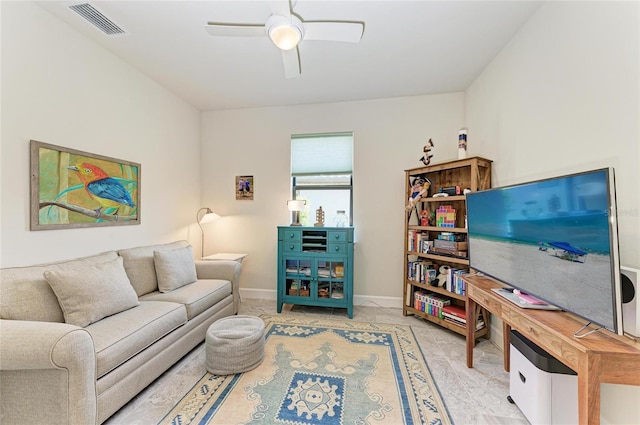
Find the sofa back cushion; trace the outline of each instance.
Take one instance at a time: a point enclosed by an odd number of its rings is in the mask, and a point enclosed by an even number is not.
[[[64,323],[64,316],[55,294],[44,277],[44,272],[48,270],[69,270],[85,266],[89,266],[115,260],[117,256],[116,251],[112,251],[88,257],[62,262],[25,267],[7,268],[0,270],[0,319],[54,322]]]
[[[195,282],[197,279],[195,264],[191,245],[186,247],[172,250],[158,251],[154,251],[154,260],[156,272],[158,280],[158,288],[160,292],[169,292],[188,284]]]
[[[172,250],[185,247],[189,245],[187,241],[177,241],[172,243],[139,247],[121,250],[117,252],[124,259],[124,267],[131,283],[135,290],[138,296],[141,296],[158,290],[158,282],[154,260],[154,252]]]
[[[138,298],[130,283],[123,266],[123,259],[119,257],[113,261],[69,270],[48,270],[43,274],[55,293],[62,308],[65,322],[76,326],[85,327],[104,318],[129,309],[139,305]]]

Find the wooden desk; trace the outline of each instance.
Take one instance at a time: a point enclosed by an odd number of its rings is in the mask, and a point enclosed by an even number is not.
[[[576,372],[578,377],[578,418],[580,424],[600,424],[600,383],[624,384],[640,386],[640,343],[604,330],[599,331],[579,340],[572,335],[585,324],[584,320],[566,312],[523,309],[490,290],[506,286],[492,279],[476,275],[465,278],[468,301],[466,305],[467,323],[467,337],[466,344],[467,366],[473,368],[473,348],[475,343],[472,332],[475,327],[474,313],[476,305],[480,305],[502,320],[504,324],[504,334],[505,370],[508,370],[509,332],[512,327]]]

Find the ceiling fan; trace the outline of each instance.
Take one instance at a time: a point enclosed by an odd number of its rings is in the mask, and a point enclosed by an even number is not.
[[[335,41],[356,43],[361,40],[364,29],[364,23],[351,21],[304,21],[292,12],[297,0],[282,0],[270,1],[272,14],[267,20],[265,24],[248,24],[208,22],[204,29],[213,36],[266,36],[281,50],[286,78],[298,77],[301,72],[298,45],[301,41]]]

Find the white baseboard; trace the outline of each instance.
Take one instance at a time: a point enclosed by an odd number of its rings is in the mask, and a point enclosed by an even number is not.
[[[371,306],[387,308],[402,308],[402,297],[390,297],[374,296],[358,295],[354,295],[354,305],[363,306]]]
[[[354,305],[363,306],[371,306],[387,308],[402,308],[402,298],[398,297],[388,297],[374,296],[354,295]],[[242,299],[252,299],[277,300],[277,294],[276,290],[271,290],[248,288],[240,288],[240,295]]]
[[[240,295],[242,299],[256,299],[273,300],[277,300],[277,294],[276,290],[270,290],[247,288],[240,288]]]

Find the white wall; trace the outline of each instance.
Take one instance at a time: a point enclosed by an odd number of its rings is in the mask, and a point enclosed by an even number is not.
[[[0,265],[4,267],[50,261],[86,255],[113,249],[181,239],[192,239],[195,231],[195,213],[199,205],[199,156],[200,116],[199,112],[102,48],[80,35],[39,7],[27,2],[2,2],[1,50],[2,60],[2,95],[0,179],[1,219]],[[29,231],[29,139],[141,163],[141,225],[84,229]]]
[[[291,223],[286,201],[290,198],[290,138],[291,134],[354,131],[354,223],[356,236],[354,286],[355,296],[366,296],[368,301],[383,305],[401,305],[403,274],[403,207],[406,202],[404,190],[404,169],[421,166],[422,146],[431,137],[435,143],[433,162],[455,159],[457,152],[457,133],[463,122],[464,96],[462,93],[328,104],[206,112],[203,116],[203,145],[202,156],[203,203],[226,217],[207,227],[206,254],[221,251],[250,253],[244,264],[241,287],[275,293],[276,284],[277,226]],[[238,175],[254,175],[255,201],[236,201],[234,197],[234,178]]]
[[[640,2],[546,2],[506,47],[466,91],[466,123],[470,130],[470,145],[494,160],[494,185],[502,185],[608,166],[615,167],[616,177],[621,263],[636,268],[640,267],[640,151],[639,65],[640,45]],[[604,423],[640,423],[640,387],[603,385],[602,414]],[[492,327],[495,342],[500,343],[501,326],[495,320]]]
[[[544,4],[509,44],[466,91],[466,122],[470,130],[470,144],[494,161],[494,185],[502,185],[608,166],[615,167],[616,178],[621,264],[640,268],[640,138],[639,75],[640,35],[639,2],[549,2]]]

